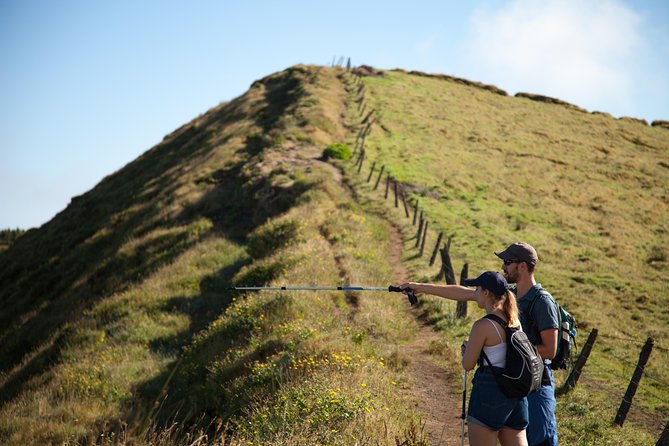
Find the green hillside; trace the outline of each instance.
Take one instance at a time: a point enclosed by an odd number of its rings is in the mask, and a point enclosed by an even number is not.
[[[666,370],[669,341],[669,300],[666,294],[669,243],[669,131],[626,118],[614,119],[608,114],[589,113],[568,104],[560,105],[509,96],[492,86],[471,86],[451,77],[394,70],[381,77],[365,77],[364,105],[375,112],[375,123],[366,141],[364,174],[368,174],[373,161],[406,188],[410,202],[418,201],[432,229],[428,243],[434,245],[438,231],[453,237],[451,252],[456,269],[469,262],[470,274],[502,267],[493,253],[514,241],[525,240],[537,247],[541,261],[536,276],[578,320],[582,344],[593,327],[601,333],[579,387],[588,414],[607,423],[614,418],[647,336],[654,339],[656,347],[646,368],[646,380],[637,392],[635,417],[659,435],[669,415],[669,375]],[[406,258],[416,280],[433,281],[436,272],[412,254]],[[452,307],[438,302],[425,309],[437,327],[452,319]],[[583,409],[569,414],[570,404],[558,404],[563,426],[583,424]],[[356,175],[357,168],[347,168],[356,188],[374,193],[365,175]],[[415,239],[416,229],[412,225],[404,230],[405,238]],[[562,437],[582,441],[588,435],[571,437],[561,431]],[[599,428],[589,435],[598,438]]]
[[[456,408],[461,381],[457,352],[472,320],[455,320],[453,304],[425,297],[416,311],[409,311],[405,297],[387,293],[232,293],[230,285],[387,285],[408,279],[434,281],[438,268],[417,255],[413,222],[366,179],[373,160],[406,187],[411,204],[417,199],[431,224],[427,244],[434,245],[437,229],[453,236],[451,252],[456,269],[468,261],[471,274],[500,267],[491,252],[521,238],[537,246],[541,260],[537,278],[578,318],[581,343],[594,326],[602,333],[576,390],[558,400],[560,435],[567,444],[593,444],[596,439],[613,444],[654,444],[669,415],[667,299],[663,292],[667,274],[669,130],[553,104],[502,95],[449,78],[396,70],[360,79],[340,68],[296,66],[254,82],[247,93],[194,119],[122,169],[109,176],[42,227],[22,234],[0,253],[0,442],[11,444],[205,444],[424,444],[435,439],[416,400],[418,382],[411,366],[421,354],[444,370]],[[641,385],[624,429],[610,426],[645,337],[653,336],[656,348],[646,369],[656,385]],[[354,148],[362,117],[374,108],[373,124],[365,145],[366,157],[360,174],[353,160],[326,162],[320,157],[326,145],[343,142]],[[438,340],[418,348],[424,320],[439,331]]]

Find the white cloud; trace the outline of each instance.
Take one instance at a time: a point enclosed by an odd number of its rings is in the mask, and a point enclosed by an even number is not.
[[[467,46],[467,61],[478,76],[513,91],[523,91],[546,94],[570,101],[587,108],[595,107],[599,104],[621,104],[630,99],[635,55],[644,45],[640,30],[641,16],[616,0],[591,1],[587,0],[513,0],[496,10],[485,8],[476,10],[470,21],[470,36]]]

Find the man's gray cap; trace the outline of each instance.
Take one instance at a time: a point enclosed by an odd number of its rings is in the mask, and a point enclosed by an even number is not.
[[[524,242],[516,242],[507,247],[506,249],[500,252],[495,252],[496,255],[503,260],[518,260],[534,265],[538,262],[538,256],[536,250],[530,245]]]

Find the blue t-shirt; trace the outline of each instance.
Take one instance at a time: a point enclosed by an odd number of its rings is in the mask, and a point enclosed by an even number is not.
[[[537,283],[523,296],[517,296],[517,300],[519,309],[519,316],[523,331],[525,332],[529,340],[535,345],[542,344],[540,332],[546,329],[552,328],[559,329],[559,318],[556,305],[552,297],[545,289],[543,294],[538,291],[542,289],[541,283]],[[532,314],[528,314],[531,306]]]

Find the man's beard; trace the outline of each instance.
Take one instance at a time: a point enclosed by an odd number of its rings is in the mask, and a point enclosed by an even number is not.
[[[510,283],[517,283],[518,276],[517,273],[505,272],[504,275],[505,279]]]

